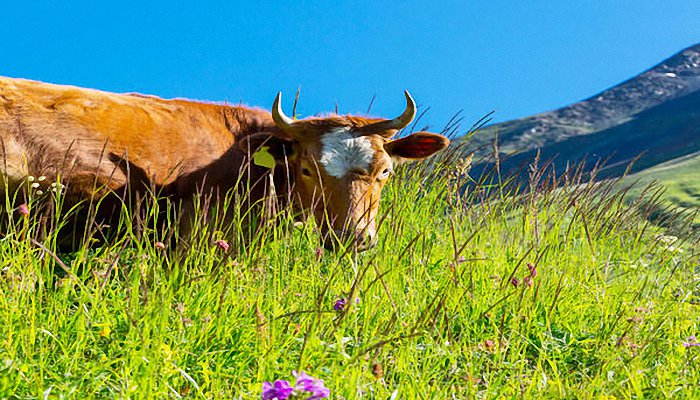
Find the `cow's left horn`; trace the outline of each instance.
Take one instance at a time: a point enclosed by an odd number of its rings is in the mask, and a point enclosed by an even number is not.
[[[363,129],[366,133],[374,133],[389,137],[393,136],[396,130],[402,129],[408,126],[414,118],[416,113],[416,106],[415,102],[408,91],[406,89],[404,92],[406,99],[406,108],[400,116],[392,120],[381,121],[367,126]]]
[[[279,92],[273,104],[272,109],[272,116],[273,120],[278,127],[284,131],[291,134],[295,131],[293,124],[294,124],[294,120],[284,114],[281,105],[281,97],[283,93]]]
[[[400,116],[395,119],[390,121],[391,128],[399,130],[404,128],[408,126],[412,121],[415,116],[416,112],[416,104],[407,89],[404,92],[406,99],[407,104],[405,110]]]

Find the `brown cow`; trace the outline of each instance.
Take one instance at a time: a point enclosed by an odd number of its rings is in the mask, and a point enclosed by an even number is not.
[[[3,186],[11,191],[20,188],[48,191],[58,178],[65,187],[65,200],[70,204],[87,199],[101,199],[110,194],[156,187],[161,194],[190,206],[195,193],[209,190],[221,192],[245,186],[248,205],[274,193],[284,203],[292,203],[296,211],[313,213],[329,248],[338,240],[351,239],[360,251],[376,244],[376,218],[381,191],[396,165],[407,160],[422,159],[446,147],[450,140],[438,134],[421,132],[396,140],[390,139],[414,118],[417,107],[406,91],[407,108],[394,120],[334,115],[296,120],[286,116],[281,109],[281,93],[277,96],[271,113],[261,109],[176,99],[170,100],[136,94],[115,94],[94,90],[0,77],[0,130]],[[256,156],[265,162],[249,163]]]

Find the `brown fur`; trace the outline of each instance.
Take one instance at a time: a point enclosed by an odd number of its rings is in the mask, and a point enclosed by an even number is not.
[[[249,158],[265,138],[282,171],[274,173],[274,191],[280,199],[291,199],[298,208],[311,210],[326,232],[374,231],[374,221],[384,181],[376,178],[391,161],[391,155],[384,150],[391,141],[383,136],[368,131],[375,154],[371,170],[339,179],[327,175],[318,165],[322,135],[335,127],[349,127],[359,136],[368,125],[383,119],[333,115],[303,120],[296,124],[303,132],[303,139],[293,141],[274,125],[269,112],[261,109],[183,100],[170,100],[136,94],[119,94],[25,80],[0,77],[0,154],[3,164],[1,174],[10,190],[25,186],[28,176],[45,176],[44,186],[59,179],[66,185],[66,199],[69,204],[88,199],[99,199],[111,193],[155,188],[175,200],[189,201],[196,192],[209,189],[224,192],[242,182],[254,186],[247,199],[253,204],[269,192],[268,169],[248,164]],[[421,151],[419,159],[445,147],[449,141],[438,135],[428,133],[438,142]],[[302,168],[313,168],[315,177],[302,176]],[[401,158],[412,152],[410,144],[402,146]]]

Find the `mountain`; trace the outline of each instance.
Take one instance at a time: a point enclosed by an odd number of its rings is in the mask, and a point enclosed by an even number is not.
[[[637,197],[650,183],[655,182],[664,188],[663,200],[672,205],[676,211],[683,211],[690,213],[700,211],[700,151],[692,154],[674,159],[625,177],[622,184],[627,185],[634,184],[629,193],[632,198]],[[696,213],[694,219],[694,225],[696,231],[700,231],[700,213]]]
[[[591,166],[595,160],[608,158],[607,166],[601,173],[608,176],[622,174],[629,163],[638,155],[643,154],[634,165],[633,172],[700,151],[700,43],[676,54],[650,69],[618,85],[580,102],[552,111],[488,126],[470,139],[473,146],[480,148],[477,153],[485,154],[492,150],[493,137],[497,131],[502,171],[514,171],[532,161],[539,150],[541,159],[554,159],[554,165],[559,172],[568,164],[586,159]]]

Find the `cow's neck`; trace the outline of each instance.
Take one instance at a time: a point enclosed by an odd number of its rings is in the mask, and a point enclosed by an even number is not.
[[[236,138],[238,138],[260,132],[269,132],[273,133],[282,132],[275,125],[269,111],[261,109],[238,106],[221,106],[221,116],[226,127]]]

